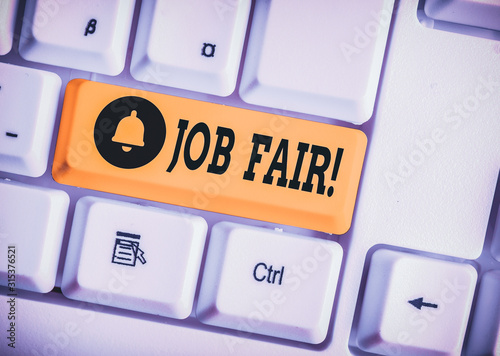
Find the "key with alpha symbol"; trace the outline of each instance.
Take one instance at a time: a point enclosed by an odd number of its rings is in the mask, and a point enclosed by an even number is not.
[[[132,76],[139,81],[223,96],[229,96],[235,89],[251,6],[251,0],[226,1],[184,0],[154,1],[142,1],[141,9],[130,69]]]

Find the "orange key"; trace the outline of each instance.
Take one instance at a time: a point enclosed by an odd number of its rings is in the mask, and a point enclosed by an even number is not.
[[[346,233],[350,227],[367,141],[363,132],[352,129],[176,97],[79,79],[74,79],[67,85],[53,167],[53,177],[59,183],[178,205],[338,234]]]

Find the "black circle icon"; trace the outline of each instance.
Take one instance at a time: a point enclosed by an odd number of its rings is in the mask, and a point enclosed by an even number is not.
[[[117,99],[109,103],[99,114],[94,127],[94,140],[98,151],[107,162],[119,168],[131,169],[143,166],[152,161],[160,152],[164,144],[166,136],[166,128],[163,116],[158,108],[152,103],[144,98],[133,96],[125,96]]]

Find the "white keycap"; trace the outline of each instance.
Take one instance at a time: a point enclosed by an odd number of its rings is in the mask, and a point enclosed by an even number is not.
[[[449,1],[435,0],[426,0],[424,7],[425,14],[434,19],[439,20],[467,25],[500,31],[500,1],[496,0],[453,0]]]
[[[405,355],[460,355],[474,292],[477,276],[476,270],[470,265],[428,258],[410,254],[381,249],[376,251],[372,256],[363,299],[357,337],[359,347],[365,351],[386,355],[400,354]]]
[[[234,91],[249,14],[251,0],[217,0],[213,1],[199,0],[153,0],[142,3],[140,16],[131,65],[131,73],[136,80],[223,96],[227,96]]]
[[[89,197],[84,197],[78,201],[71,233],[61,286],[63,294],[69,298],[181,319],[188,317],[191,312],[205,240],[207,226],[205,220],[200,217],[173,213],[159,209]]]
[[[240,332],[262,334],[316,344],[324,340],[327,332],[342,259],[342,249],[339,243],[224,222],[216,225],[212,230],[197,308],[197,316],[203,323],[235,329]]]
[[[478,297],[475,308],[470,334],[467,345],[467,355],[500,355],[500,270],[490,271],[484,274],[481,280]]]
[[[54,287],[69,202],[69,197],[65,192],[46,188],[34,187],[16,182],[3,180],[0,184],[0,244],[2,251],[0,255],[0,284],[9,286],[9,293],[16,294],[15,289],[22,289],[44,293],[51,291]]]
[[[0,2],[0,55],[4,55],[8,53],[11,49],[13,40],[14,30],[16,15],[18,4],[18,0],[4,0]]]
[[[0,63],[0,119],[0,170],[34,177],[42,176],[46,169],[61,86],[61,79],[55,74],[49,72]]]
[[[299,0],[256,1],[249,42],[240,89],[240,94],[243,100],[249,103],[323,116],[360,124],[368,120],[372,115],[389,26],[392,14],[393,0],[375,0],[371,1],[355,0],[334,1],[326,0],[303,1]]]
[[[24,17],[19,49],[21,56],[27,60],[111,75],[117,75],[123,70],[124,66],[135,2],[134,0],[93,0],[67,1],[61,2],[50,0],[27,1]]]

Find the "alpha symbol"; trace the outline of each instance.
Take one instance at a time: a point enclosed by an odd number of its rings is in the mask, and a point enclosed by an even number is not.
[[[93,34],[95,32],[96,28],[97,20],[95,19],[90,19],[88,23],[85,30],[85,34],[83,35],[87,36],[89,34]]]
[[[201,55],[207,57],[214,57],[216,44],[206,43],[204,43],[202,48]]]
[[[144,125],[142,121],[137,117],[137,113],[134,109],[130,115],[120,120],[114,135],[112,139],[113,142],[121,143],[123,151],[127,152],[131,151],[134,146],[139,147],[144,147]]]

